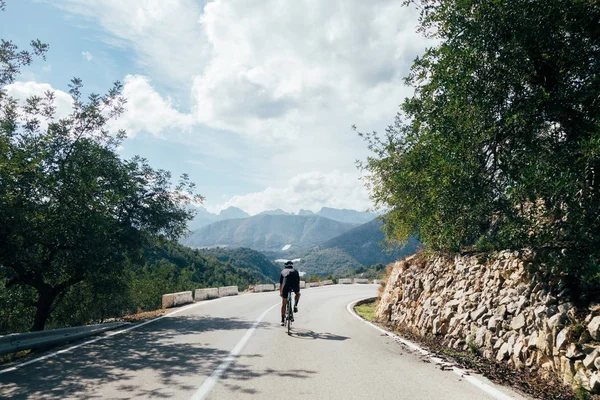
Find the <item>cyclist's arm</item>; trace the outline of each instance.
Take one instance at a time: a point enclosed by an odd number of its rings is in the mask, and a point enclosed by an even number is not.
[[[280,274],[280,280],[279,278],[280,288],[280,296],[282,296],[282,292],[283,280],[283,274]]]

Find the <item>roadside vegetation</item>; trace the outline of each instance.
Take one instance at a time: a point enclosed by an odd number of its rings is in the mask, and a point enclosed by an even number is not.
[[[600,94],[600,34],[598,28],[599,2],[590,0],[481,1],[406,0],[420,11],[419,30],[437,43],[415,60],[405,82],[414,89],[414,95],[403,102],[395,120],[383,134],[361,133],[373,153],[361,165],[377,206],[385,210],[384,229],[389,241],[406,242],[413,233],[431,251],[456,252],[533,249],[546,261],[550,274],[564,275],[579,293],[589,293],[587,300],[593,299],[600,286],[600,117],[598,102]]]
[[[372,322],[376,322],[375,310],[377,306],[377,300],[373,300],[368,302],[362,302],[355,306],[354,310],[363,318],[368,321]]]

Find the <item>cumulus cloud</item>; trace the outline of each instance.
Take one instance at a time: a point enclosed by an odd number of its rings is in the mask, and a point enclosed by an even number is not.
[[[52,0],[52,4],[97,23],[105,31],[104,42],[131,50],[145,76],[129,76],[125,83],[128,111],[119,124],[133,134],[145,131],[157,135],[166,134],[170,127],[188,129],[190,142],[196,134],[198,147],[205,146],[208,139],[204,133],[207,127],[231,134],[236,142],[249,141],[259,150],[245,166],[243,173],[269,177],[268,188],[263,191],[230,199],[231,204],[245,205],[250,210],[258,210],[253,201],[266,207],[310,208],[319,205],[347,204],[354,198],[360,199],[353,208],[366,204],[366,196],[353,193],[349,187],[363,187],[356,179],[354,160],[367,157],[366,145],[349,130],[353,123],[363,130],[382,130],[392,122],[398,106],[412,91],[402,83],[412,61],[430,43],[416,33],[416,11],[395,0],[334,0],[328,1],[290,0],[172,0]],[[314,171],[321,180],[335,175],[334,170],[349,183],[342,191],[351,192],[345,199],[327,196],[326,191],[305,186],[306,195],[290,186],[294,179],[307,180],[306,171]],[[187,104],[178,110],[169,95]],[[156,92],[149,77],[162,89],[167,88],[173,92]],[[239,147],[222,142],[218,145],[226,149]],[[215,142],[221,140],[220,135],[215,135]]]
[[[136,75],[127,75],[124,80],[124,85],[123,94],[127,101],[125,113],[118,119],[110,123],[113,129],[125,129],[129,136],[134,136],[140,132],[147,132],[159,136],[166,128],[173,129],[187,129],[193,125],[192,115],[181,113],[173,107],[172,102],[169,98],[164,98],[152,87],[150,79],[144,76]]]
[[[415,15],[397,1],[385,0],[366,2],[359,0],[344,0],[323,2],[270,0],[233,2],[217,0],[207,4],[201,20],[211,51],[206,69],[194,78],[193,95],[199,120],[206,124],[258,137],[262,139],[296,139],[321,127],[330,128],[325,122],[335,117],[338,132],[352,123],[379,124],[383,118],[389,121],[403,97],[410,93],[402,86],[402,79],[415,55],[424,47],[424,42],[415,32]]]
[[[32,81],[26,82],[18,82],[8,85],[4,88],[9,96],[14,98],[22,104],[29,98],[33,96],[44,97],[46,92],[54,92],[55,98],[55,103],[56,111],[55,115],[56,119],[66,118],[71,113],[73,104],[73,99],[68,93],[52,88],[52,86],[46,83],[40,83]]]
[[[88,62],[92,61],[93,57],[91,53],[87,51],[83,51],[81,54],[83,58],[87,60]]]
[[[344,208],[360,210],[367,210],[371,205],[367,191],[359,181],[357,173],[345,173],[338,170],[327,173],[316,172],[300,174],[291,178],[284,187],[269,187],[262,191],[248,194],[235,196],[226,202],[210,209],[216,212],[231,206],[240,208],[253,215],[265,210],[281,208],[289,212],[297,212],[301,209],[307,209],[317,213],[322,207]]]

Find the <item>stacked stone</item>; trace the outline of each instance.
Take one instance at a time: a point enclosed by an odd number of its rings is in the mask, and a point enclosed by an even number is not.
[[[537,371],[543,376],[557,375],[564,384],[580,386],[595,393],[600,392],[600,306],[591,307],[583,313],[588,315],[582,322],[576,317],[583,312],[575,308],[565,289],[554,296],[539,272],[544,269],[536,263],[534,253],[525,251],[520,253],[504,251],[480,261],[476,256],[437,257],[427,261],[415,256],[395,264],[389,276],[376,312],[380,319],[423,336],[436,335],[453,348],[477,347],[485,357],[497,359],[517,368],[527,368]]]

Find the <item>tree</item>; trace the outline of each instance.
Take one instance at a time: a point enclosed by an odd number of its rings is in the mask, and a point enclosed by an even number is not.
[[[405,2],[420,8],[420,31],[439,42],[416,59],[406,80],[415,90],[413,97],[405,100],[395,121],[381,138],[377,133],[363,134],[373,154],[360,166],[368,172],[367,182],[378,205],[391,211],[385,217],[384,228],[389,238],[405,241],[414,231],[429,248],[440,250],[545,248],[561,250],[573,262],[565,268],[580,276],[594,276],[598,271],[600,256],[600,189],[598,172],[600,168],[600,62],[600,5],[597,1],[545,0],[423,0]]]
[[[125,136],[124,132],[111,133],[107,124],[123,112],[125,101],[121,94],[122,85],[118,82],[103,96],[92,94],[84,101],[81,81],[73,78],[69,92],[73,99],[72,113],[66,118],[57,120],[53,92],[48,92],[42,97],[34,96],[21,105],[8,96],[4,87],[15,80],[21,66],[30,64],[34,55],[43,55],[48,47],[35,40],[32,52],[20,52],[12,42],[1,41],[0,51],[0,277],[8,280],[8,286],[32,287],[36,292],[35,314],[32,330],[42,330],[52,312],[71,288],[83,283],[92,288],[110,285],[111,277],[118,278],[127,262],[139,260],[143,246],[154,238],[177,239],[186,229],[186,223],[193,216],[184,206],[191,201],[202,201],[201,197],[194,194],[194,186],[185,174],[174,188],[171,184],[168,171],[152,169],[147,160],[137,157],[123,161],[115,151]]]

